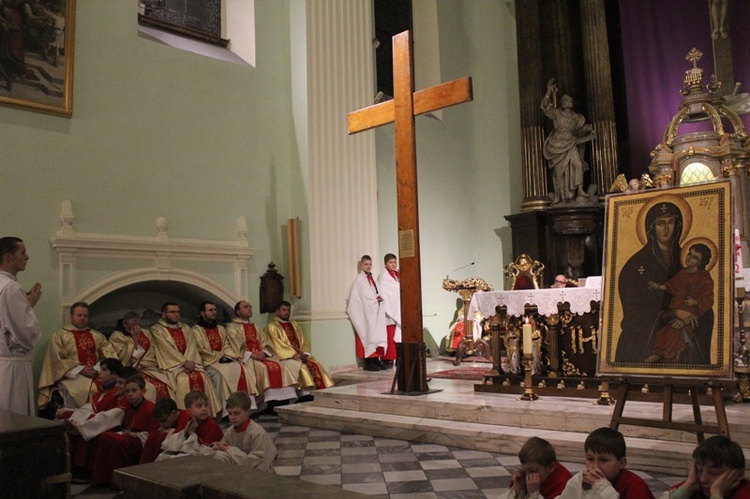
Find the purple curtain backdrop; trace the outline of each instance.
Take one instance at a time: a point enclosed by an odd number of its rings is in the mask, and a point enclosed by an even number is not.
[[[713,72],[713,59],[709,7],[709,0],[620,0],[620,11],[628,116],[631,163],[628,167],[633,177],[648,171],[647,167],[651,160],[650,153],[662,139],[667,126],[681,104],[684,74],[692,65],[684,58],[693,46],[705,54],[698,64],[704,71],[704,85]],[[728,20],[733,59],[734,80],[744,83],[739,92],[750,92],[750,58],[745,55],[750,47],[750,31],[746,28],[750,20],[750,2],[746,0],[729,0]],[[683,125],[679,134],[706,129],[707,123]],[[750,124],[748,115],[741,116],[747,128]]]

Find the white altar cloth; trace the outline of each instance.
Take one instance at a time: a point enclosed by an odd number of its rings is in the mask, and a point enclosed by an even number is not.
[[[549,315],[558,313],[558,303],[569,302],[571,313],[580,314],[591,312],[591,301],[601,301],[601,287],[584,287],[582,288],[557,288],[501,291],[477,292],[473,295],[469,309],[469,317],[474,317],[474,313],[478,310],[484,317],[495,315],[497,306],[506,306],[508,315],[513,316],[524,316],[525,305],[536,305],[539,314]]]

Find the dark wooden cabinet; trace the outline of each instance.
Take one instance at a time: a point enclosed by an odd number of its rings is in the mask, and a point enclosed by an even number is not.
[[[544,278],[540,286],[548,288],[556,274],[571,274],[573,278],[601,275],[602,267],[604,208],[597,206],[573,207],[551,208],[545,211],[531,211],[505,216],[506,220],[511,224],[513,252],[514,258],[523,253],[545,264]]]
[[[0,498],[58,498],[69,497],[70,478],[65,430],[62,423],[35,417],[26,416],[0,410],[0,476],[2,480],[0,487]]]

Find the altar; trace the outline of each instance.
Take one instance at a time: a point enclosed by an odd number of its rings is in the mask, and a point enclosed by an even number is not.
[[[486,327],[492,334],[493,375],[520,374],[513,364],[504,366],[503,359],[512,359],[514,355],[521,355],[517,348],[518,333],[522,322],[532,321],[538,334],[536,341],[540,352],[544,358],[535,374],[540,376],[561,377],[565,376],[586,377],[594,375],[596,364],[599,303],[601,299],[601,288],[597,286],[587,287],[478,292],[473,295],[469,308],[469,316],[473,318],[475,311],[487,318]]]

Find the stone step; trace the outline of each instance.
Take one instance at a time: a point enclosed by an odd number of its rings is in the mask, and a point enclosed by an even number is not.
[[[546,439],[554,445],[559,461],[583,462],[583,444],[588,432],[602,425],[590,426],[584,431],[549,430],[538,427],[479,422],[456,421],[427,417],[338,408],[321,405],[321,393],[316,394],[315,403],[291,405],[277,408],[280,420],[287,424],[335,430],[344,432],[443,445],[511,455],[516,454],[528,438],[536,436]],[[670,442],[646,438],[626,437],[629,468],[681,475],[688,469],[696,442]]]
[[[429,384],[431,388],[442,389],[442,392],[420,396],[389,395],[390,385],[386,380],[333,388],[315,393],[315,407],[440,420],[454,424],[461,422],[500,425],[535,430],[582,433],[584,436],[594,429],[609,425],[614,407],[597,405],[589,399],[558,397],[545,397],[534,402],[518,401],[518,396],[507,394],[493,394],[474,392],[472,382],[436,379]],[[627,437],[650,439],[695,445],[697,441],[694,433],[676,430],[627,425],[623,425],[618,429]],[[726,409],[732,439],[745,448],[750,448],[750,405],[728,403]],[[625,406],[624,416],[662,420],[663,405],[658,403],[629,401]],[[674,404],[672,410],[672,421],[690,423],[694,422],[692,406],[685,404]],[[701,411],[703,424],[716,424],[716,413],[713,406],[702,406]]]

